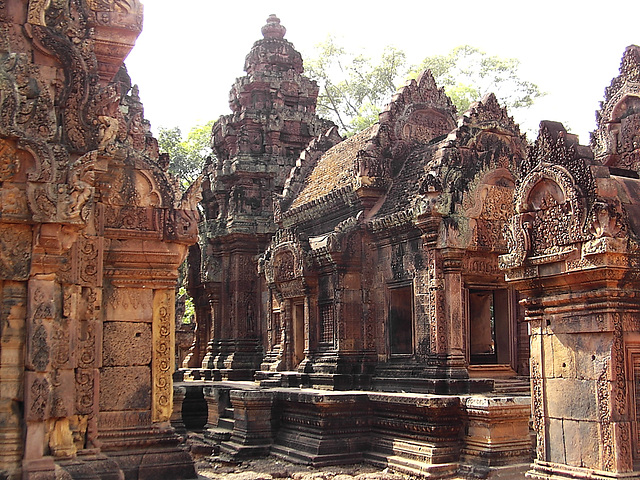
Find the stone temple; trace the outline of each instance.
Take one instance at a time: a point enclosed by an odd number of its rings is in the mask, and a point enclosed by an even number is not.
[[[640,479],[640,47],[630,45],[623,54],[620,73],[606,90],[590,145],[583,145],[558,122],[542,121],[536,141],[530,143],[492,94],[459,113],[428,71],[398,90],[374,126],[343,140],[334,124],[315,115],[318,85],[304,75],[303,62],[276,15],[270,16],[230,92],[231,113],[220,118],[211,131],[213,151],[200,178],[183,194],[167,170],[168,163],[151,134],[137,91],[122,64],[142,27],[142,6],[138,0],[0,0],[0,461],[0,479],[112,479],[197,478],[184,434],[191,429],[214,451],[236,460],[267,455],[316,466],[364,461],[424,478]],[[180,264],[188,259],[188,286],[196,306],[197,333],[185,359],[176,345],[175,289]]]

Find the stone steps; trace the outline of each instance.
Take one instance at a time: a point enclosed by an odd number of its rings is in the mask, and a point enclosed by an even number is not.
[[[226,430],[230,432],[233,430],[235,423],[234,415],[234,411],[233,407],[226,407],[218,420],[218,424],[217,428],[221,430]]]
[[[209,428],[204,434],[206,438],[212,440],[218,444],[222,442],[227,441],[231,438],[232,430],[225,428],[215,427],[217,428]]]
[[[219,445],[205,433],[205,434],[190,432],[187,438],[186,443],[191,454],[195,456],[207,456],[216,455],[219,451]]]
[[[528,378],[524,377],[519,377],[511,379],[494,379],[494,393],[513,395],[530,395],[530,383]]]

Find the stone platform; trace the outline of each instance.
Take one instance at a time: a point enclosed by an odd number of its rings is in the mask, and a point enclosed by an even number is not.
[[[294,462],[317,467],[352,463],[361,461],[422,477],[437,478],[450,478],[457,475],[469,478],[507,478],[500,474],[510,472],[521,478],[531,459],[532,444],[529,430],[530,410],[530,397],[489,394],[449,395],[363,391],[331,391],[302,388],[265,388],[254,382],[232,382],[188,381],[175,384],[174,426],[179,427],[180,419],[193,417],[188,400],[200,388],[208,406],[208,419],[203,435],[219,444],[222,453],[237,459],[271,455]],[[181,398],[186,398],[183,412]]]

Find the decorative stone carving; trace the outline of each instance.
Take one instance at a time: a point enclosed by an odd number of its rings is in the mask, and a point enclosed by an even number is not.
[[[640,78],[638,65],[640,65],[640,47],[631,44],[625,51],[621,62],[620,75],[612,80],[611,85],[605,89],[605,99],[596,115],[598,128],[592,135],[592,145],[595,156],[602,163],[612,167],[637,171],[640,166],[640,137],[638,133],[640,126]]]
[[[230,92],[231,115],[222,116],[212,129],[212,145],[216,158],[205,165],[201,205],[206,216],[199,225],[200,237],[200,260],[192,262],[192,268],[198,268],[199,282],[189,286],[195,297],[198,334],[205,336],[213,335],[206,354],[206,366],[224,367],[221,375],[225,378],[250,378],[261,363],[262,347],[258,337],[259,321],[264,315],[260,305],[258,269],[255,258],[263,252],[275,231],[274,212],[291,199],[291,193],[285,193],[280,201],[274,201],[274,195],[282,195],[285,182],[289,191],[299,189],[295,172],[289,173],[302,152],[315,137],[315,146],[308,147],[307,160],[295,167],[306,171],[317,156],[317,150],[323,150],[334,144],[339,136],[331,123],[316,117],[315,112],[318,89],[316,83],[303,75],[302,57],[284,37],[286,31],[276,16],[271,15],[262,31],[264,38],[255,42],[245,61],[246,76],[237,79]],[[190,362],[197,365],[202,363],[205,352],[201,351],[200,358],[192,358]],[[174,225],[183,226],[182,219],[175,219]]]
[[[525,317],[530,326],[533,421],[537,436],[537,458],[528,474],[532,478],[589,478],[597,471],[614,479],[637,475],[637,457],[633,453],[638,441],[631,433],[637,420],[628,408],[633,404],[630,378],[635,349],[635,323],[626,321],[636,314],[638,274],[636,213],[639,200],[636,194],[639,184],[627,139],[633,138],[638,127],[633,125],[634,85],[637,81],[637,47],[629,47],[625,53],[621,74],[606,91],[606,98],[598,117],[598,129],[591,140],[595,158],[557,123],[543,122],[538,140],[523,163],[515,196],[515,214],[510,220],[510,254],[501,256],[501,266],[524,299]],[[570,443],[571,449],[562,448]]]
[[[157,291],[154,297],[153,351],[153,367],[152,422],[164,422],[170,419],[172,412],[172,397],[173,391],[171,377],[174,363],[173,354],[175,346],[174,319],[174,308],[175,302],[173,290]]]
[[[0,28],[2,32],[0,70],[0,284],[2,347],[0,351],[0,446],[0,478],[47,478],[57,476],[116,478],[155,477],[159,463],[145,464],[149,447],[162,456],[162,472],[178,479],[196,476],[189,456],[175,447],[179,437],[164,428],[171,409],[171,382],[174,322],[171,309],[178,266],[186,255],[187,246],[196,240],[198,185],[193,187],[182,202],[172,181],[158,163],[157,142],[151,137],[140,100],[122,64],[141,28],[142,6],[138,0],[20,1],[0,2]],[[150,296],[142,319],[134,314],[144,305],[132,300],[139,289],[162,298],[154,311]],[[132,339],[117,341],[130,332]]]

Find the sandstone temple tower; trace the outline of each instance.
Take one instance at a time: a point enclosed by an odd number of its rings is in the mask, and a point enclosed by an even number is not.
[[[198,338],[189,366],[210,368],[223,378],[250,378],[261,362],[263,353],[262,330],[262,305],[260,279],[257,273],[257,255],[263,252],[276,228],[273,218],[274,195],[281,193],[287,176],[300,153],[313,138],[328,129],[332,124],[315,116],[318,88],[315,82],[304,76],[302,57],[284,37],[286,30],[273,14],[262,29],[263,38],[255,43],[245,60],[246,76],[237,79],[230,92],[232,114],[221,117],[214,127],[212,139],[215,159],[206,166],[203,193],[204,220],[200,224],[200,242],[190,255],[192,270],[190,290],[197,303]]]

